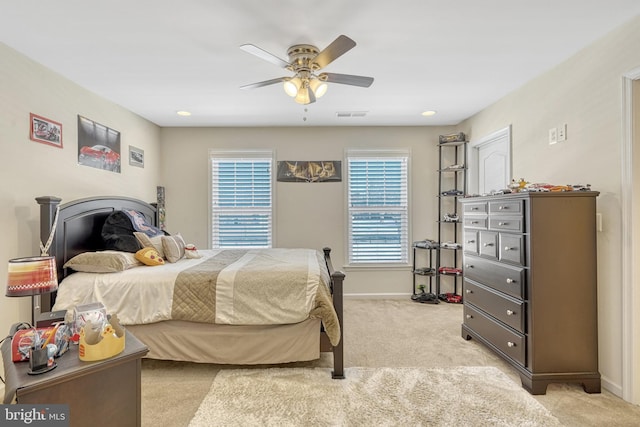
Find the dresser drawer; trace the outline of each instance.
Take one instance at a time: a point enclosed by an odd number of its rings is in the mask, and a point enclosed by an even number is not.
[[[478,254],[478,231],[472,230],[464,230],[464,234],[463,247],[464,251],[470,253],[474,254]]]
[[[508,297],[489,288],[464,280],[464,299],[465,303],[469,303],[481,309],[492,316],[518,331],[524,334],[525,330],[524,301],[518,300]]]
[[[482,216],[464,216],[463,220],[463,224],[464,228],[485,229],[487,228],[487,218]]]
[[[499,254],[498,258],[502,261],[509,262],[521,265],[525,265],[525,235],[516,234],[500,233],[499,236],[498,254]]]
[[[484,231],[479,231],[479,254],[485,257],[496,259],[498,258],[498,233],[494,232]]]
[[[488,228],[494,230],[499,230],[512,231],[523,232],[523,221],[522,217],[497,217],[491,216],[489,219]]]
[[[519,214],[521,215],[523,211],[523,202],[518,200],[504,201],[491,201],[488,206],[490,214],[495,214],[499,213],[509,215]]]
[[[487,213],[487,203],[485,202],[476,202],[474,203],[464,203],[463,209],[463,213],[468,214],[478,214]]]
[[[464,324],[487,340],[500,351],[521,365],[525,367],[526,341],[524,336],[499,323],[481,311],[465,303],[464,310]]]
[[[525,270],[523,267],[511,266],[473,256],[474,255],[464,254],[464,277],[470,279],[519,299],[523,299],[524,294],[525,276]]]

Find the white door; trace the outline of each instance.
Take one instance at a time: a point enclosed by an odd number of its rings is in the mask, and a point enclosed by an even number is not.
[[[511,136],[510,127],[507,127],[481,139],[470,143],[469,162],[469,183],[468,181],[469,194],[486,194],[496,190],[506,189],[511,180]]]

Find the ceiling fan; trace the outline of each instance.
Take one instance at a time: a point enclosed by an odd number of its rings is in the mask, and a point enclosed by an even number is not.
[[[327,83],[336,83],[364,87],[369,87],[375,80],[371,77],[323,72],[319,74],[317,72],[356,46],[356,42],[344,35],[340,35],[321,52],[316,46],[305,44],[292,45],[287,51],[289,61],[284,60],[252,44],[245,44],[239,47],[245,51],[294,73],[292,77],[282,77],[241,86],[241,89],[252,89],[283,82],[285,91],[289,96],[294,97],[295,101],[301,104],[313,103],[327,91]]]

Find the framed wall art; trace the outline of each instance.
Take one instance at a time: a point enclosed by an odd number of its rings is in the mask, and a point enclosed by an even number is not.
[[[129,148],[129,165],[137,167],[144,168],[144,150],[141,149],[130,145]]]
[[[277,161],[277,181],[284,182],[340,182],[342,173],[341,168],[341,161]]]
[[[34,141],[63,148],[62,135],[62,124],[38,115],[30,113],[30,139]]]
[[[78,163],[82,165],[119,173],[121,172],[121,167],[120,132],[86,118],[78,115]]]

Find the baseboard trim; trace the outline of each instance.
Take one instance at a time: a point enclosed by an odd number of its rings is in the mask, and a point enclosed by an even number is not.
[[[622,386],[618,384],[614,383],[607,378],[603,376],[601,378],[601,382],[602,388],[603,388],[622,399],[623,393]]]

